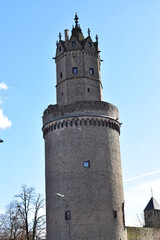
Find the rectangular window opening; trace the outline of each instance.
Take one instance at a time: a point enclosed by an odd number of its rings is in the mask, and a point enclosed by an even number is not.
[[[73,74],[77,74],[78,72],[78,68],[77,67],[73,67],[72,70],[72,71]]]
[[[84,161],[83,164],[84,168],[90,168],[90,161],[88,160],[89,161]]]
[[[117,219],[117,211],[113,211],[114,218]]]
[[[93,68],[89,68],[89,71],[90,75],[94,75],[94,69]]]

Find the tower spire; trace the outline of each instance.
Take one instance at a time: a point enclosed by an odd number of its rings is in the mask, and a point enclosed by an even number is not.
[[[75,13],[75,19],[74,17],[75,23],[76,28],[78,25],[78,18],[79,20],[77,13]]]
[[[59,40],[61,40],[62,34],[61,36],[61,32],[59,32]]]
[[[89,27],[88,30],[88,36],[90,36],[91,31]]]
[[[98,44],[98,35],[96,33],[96,41]]]
[[[151,186],[151,196],[153,199],[153,190]]]

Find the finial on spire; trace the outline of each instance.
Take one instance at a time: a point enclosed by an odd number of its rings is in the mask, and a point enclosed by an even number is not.
[[[88,36],[90,36],[91,30],[90,32],[90,28],[88,28]]]
[[[96,33],[96,41],[98,44],[98,35]]]
[[[59,32],[59,40],[61,40],[62,34],[61,36],[61,32]]]
[[[78,19],[79,19],[77,15],[77,13],[75,13],[75,18],[74,18],[76,26],[77,28],[78,24]]]
[[[153,199],[153,190],[151,186],[151,196]]]

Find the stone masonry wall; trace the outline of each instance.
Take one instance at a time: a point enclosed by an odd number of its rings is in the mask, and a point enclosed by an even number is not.
[[[56,58],[57,76],[57,103],[60,105],[64,105],[72,103],[78,101],[89,100],[93,100],[97,101],[101,100],[101,88],[102,88],[101,84],[99,71],[98,67],[100,63],[99,55],[95,52],[88,51],[84,50],[78,50],[74,51],[70,51],[63,53]],[[73,74],[72,69],[73,67],[77,67],[78,71],[77,74]],[[94,70],[94,74],[90,74],[89,68],[91,68]]]
[[[144,228],[136,227],[127,227],[127,240],[160,240],[160,228],[148,228],[142,227]]]
[[[71,239],[75,239],[82,240],[86,239],[90,240],[97,239],[105,240],[107,235],[109,239],[117,239],[126,240],[124,225],[124,204],[119,142],[119,129],[120,125],[118,121],[118,109],[111,104],[102,102],[96,104],[92,103],[80,103],[75,106],[73,112],[71,106],[64,107],[64,111],[60,110],[56,105],[47,107],[49,108],[44,113],[44,125],[43,130],[45,141],[46,170],[47,222],[47,239],[57,239],[61,238],[63,233],[64,239],[68,239],[70,234]],[[71,220],[67,221],[64,218],[66,210],[71,212]],[[54,194],[58,192],[65,195],[62,204],[60,198]],[[85,169],[83,165],[84,161],[90,161],[90,167]]]

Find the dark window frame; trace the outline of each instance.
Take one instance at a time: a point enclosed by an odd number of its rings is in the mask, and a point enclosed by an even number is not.
[[[114,210],[113,213],[114,219],[117,219],[118,217],[117,211]]]
[[[89,73],[90,75],[94,75],[94,69],[93,68],[89,68]]]
[[[90,168],[90,161],[88,160],[83,162],[83,167],[86,168]]]
[[[72,69],[72,73],[75,75],[78,74],[78,67],[73,67]]]
[[[92,45],[92,43],[90,42],[88,42],[88,46],[91,47]]]
[[[76,46],[76,41],[74,39],[72,42],[72,46]]]

